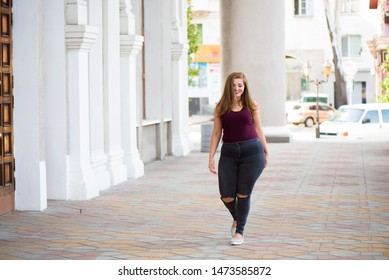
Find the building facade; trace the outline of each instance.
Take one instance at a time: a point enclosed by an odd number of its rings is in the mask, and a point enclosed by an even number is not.
[[[322,72],[322,65],[326,60],[333,61],[332,47],[326,21],[323,1],[304,0],[284,1],[285,5],[284,10],[285,16],[284,27],[285,39],[286,96],[286,100],[296,101],[300,99],[303,92],[315,92],[313,85],[309,86],[306,82],[303,71],[304,64],[308,59],[312,67],[311,78],[324,78]],[[379,34],[379,14],[376,9],[370,9],[369,0],[343,0],[340,9],[340,20],[338,24],[338,29],[341,35],[341,49],[343,65],[347,71],[352,70],[357,72],[352,77],[353,91],[349,103],[367,103],[376,101],[376,91],[377,85],[373,71],[375,67],[369,52],[367,42]],[[220,21],[218,0],[197,1],[193,0],[193,23],[202,26],[203,44],[220,44]],[[327,93],[330,97],[330,102],[334,105],[334,85],[335,79],[332,73],[328,82],[320,86],[320,92]],[[212,91],[196,88],[189,91],[190,97],[206,98]],[[336,0],[329,1],[333,13]]]
[[[167,155],[185,156],[190,153],[188,118],[187,33],[186,22],[187,0],[16,0],[5,0],[0,3],[1,16],[0,41],[0,70],[0,142],[1,146],[0,177],[0,214],[14,209],[40,211],[46,208],[48,199],[71,200],[85,200],[98,196],[100,191],[144,174],[144,164],[156,160],[161,160]],[[305,0],[291,1],[224,0],[221,6],[219,0],[194,1],[201,7],[194,10],[194,23],[203,25],[203,45],[220,45],[220,63],[214,62],[212,69],[215,80],[211,85],[214,92],[209,97],[209,90],[197,93],[196,97],[217,101],[218,88],[229,71],[243,71],[247,74],[255,96],[262,106],[262,118],[266,136],[276,141],[289,141],[285,117],[285,100],[297,98],[305,88],[302,77],[302,64],[308,59],[312,66],[312,77],[321,76],[321,65],[325,59],[332,59],[331,45],[326,28],[322,1]],[[356,70],[353,96],[364,102],[375,102],[377,83],[370,69],[378,69],[367,49],[366,42],[380,35],[377,24],[379,9],[369,9],[369,0],[345,0],[342,9],[341,29],[343,61],[351,61]],[[330,76],[329,82],[321,87],[321,91],[328,93],[333,102],[334,78]],[[220,79],[216,85],[217,75]]]
[[[67,200],[84,200],[98,196],[100,191],[112,186],[143,175],[145,163],[163,158],[167,155],[183,156],[189,154],[190,146],[188,134],[187,57],[186,0],[19,0],[13,1],[1,1],[2,20],[2,45],[4,61],[1,74],[7,85],[2,87],[2,113],[6,118],[2,125],[3,145],[6,149],[2,154],[2,176],[0,198],[1,214],[14,209],[39,211],[46,208],[48,199]]]
[[[373,73],[375,74],[376,90],[376,96],[380,95],[382,90],[381,84],[387,73],[386,74],[381,66],[387,54],[387,50],[389,47],[389,2],[385,0],[370,0],[370,9],[377,10],[379,15],[379,29],[377,34],[372,38],[368,41],[368,45],[370,53],[374,61]]]
[[[322,65],[327,60],[333,61],[333,52],[325,15],[324,1],[304,0],[286,1],[285,25],[286,41],[287,93],[288,100],[298,100],[301,96],[301,92],[307,91],[315,92],[305,81],[303,74],[303,65],[308,59],[312,67],[312,78],[323,78]],[[343,0],[338,8],[340,14],[338,23],[333,23],[340,35],[340,51],[345,77],[349,76],[353,85],[351,96],[348,96],[348,103],[368,103],[376,101],[374,77],[371,73],[373,62],[369,54],[367,43],[378,31],[378,22],[377,11],[369,8],[369,0]],[[321,84],[320,91],[329,94],[331,103],[338,107],[334,102],[334,75],[331,75],[327,84]],[[334,14],[336,7],[336,1],[329,0],[332,15],[331,22],[336,21]]]

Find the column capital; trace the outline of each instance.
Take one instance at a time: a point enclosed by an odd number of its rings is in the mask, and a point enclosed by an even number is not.
[[[66,46],[68,51],[74,50],[79,51],[84,51],[89,52],[92,47],[96,41],[99,30],[97,27],[86,25],[66,25],[65,30],[65,34]]]
[[[188,45],[187,44],[173,43],[172,42],[171,53],[172,51],[172,56],[173,60],[179,60],[186,54],[187,54],[188,49]]]
[[[136,34],[133,34],[129,35],[120,35],[120,52],[121,56],[138,55],[143,46],[144,38],[143,36],[135,35]]]

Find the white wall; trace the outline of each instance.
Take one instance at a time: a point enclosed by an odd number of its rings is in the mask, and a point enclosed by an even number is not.
[[[19,210],[44,210],[47,206],[46,177],[45,146],[45,106],[43,64],[41,55],[43,40],[43,0],[22,0],[13,2],[13,74],[15,78],[14,91],[15,108],[14,109],[14,135],[15,171],[15,207]]]

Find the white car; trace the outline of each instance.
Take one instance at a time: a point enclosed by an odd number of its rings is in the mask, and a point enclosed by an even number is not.
[[[369,139],[376,140],[389,139],[389,103],[370,103],[366,104],[344,105],[338,108],[337,112],[335,114],[330,120],[323,122],[320,126],[320,135],[327,136],[331,136],[346,137],[356,139]]]

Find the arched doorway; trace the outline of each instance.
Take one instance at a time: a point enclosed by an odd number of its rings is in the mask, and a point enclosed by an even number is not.
[[[292,56],[287,55],[285,56],[286,74],[286,101],[296,101],[300,99],[302,92],[307,91],[308,85],[304,76],[303,67],[303,62],[296,58]]]

